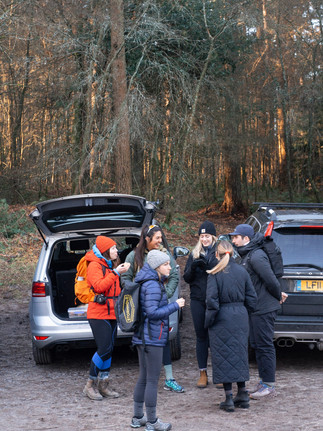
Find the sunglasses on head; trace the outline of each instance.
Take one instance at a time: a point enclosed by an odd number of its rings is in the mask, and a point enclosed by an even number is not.
[[[154,228],[159,226],[156,225],[150,225],[146,234],[147,234]]]

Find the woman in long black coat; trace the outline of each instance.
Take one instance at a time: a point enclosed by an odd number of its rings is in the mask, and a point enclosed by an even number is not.
[[[226,396],[226,400],[220,404],[220,408],[230,412],[234,411],[234,407],[249,408],[249,396],[245,386],[245,381],[249,379],[248,345],[249,325],[248,312],[252,312],[256,306],[257,296],[249,275],[246,270],[232,260],[233,246],[227,241],[219,241],[216,254],[219,262],[209,273],[207,284],[206,301],[207,311],[206,309],[205,325],[209,330],[209,340],[212,359],[213,377],[213,383],[223,383]],[[233,400],[232,393],[232,382],[237,382],[238,390],[237,396]]]

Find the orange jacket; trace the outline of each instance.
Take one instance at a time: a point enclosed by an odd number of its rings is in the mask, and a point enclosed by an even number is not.
[[[86,254],[86,258],[89,262],[87,273],[87,281],[89,285],[94,290],[95,294],[102,294],[110,297],[105,304],[99,304],[95,302],[90,302],[88,306],[87,315],[87,319],[116,319],[114,309],[114,300],[121,292],[118,274],[109,268],[105,260],[97,257],[92,250]],[[102,265],[106,267],[105,276],[103,273]]]

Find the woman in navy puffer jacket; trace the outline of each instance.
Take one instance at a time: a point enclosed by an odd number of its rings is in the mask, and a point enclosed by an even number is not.
[[[168,303],[167,296],[165,289],[164,284],[171,269],[169,256],[165,253],[158,250],[153,250],[148,253],[146,262],[142,268],[135,277],[135,281],[141,283],[140,301],[144,318],[144,326],[143,330],[134,334],[133,339],[133,344],[137,347],[139,362],[139,377],[134,392],[134,414],[131,425],[134,428],[146,425],[146,431],[153,430],[171,430],[171,424],[162,422],[156,417],[157,393],[158,382],[162,364],[163,350],[168,338],[169,326],[168,319],[170,314],[176,311],[185,304],[184,298],[179,298],[176,302]],[[146,408],[146,417],[144,414],[144,403]]]

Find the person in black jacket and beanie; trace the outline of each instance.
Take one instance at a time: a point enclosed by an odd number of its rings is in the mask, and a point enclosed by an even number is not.
[[[209,275],[207,281],[205,326],[209,329],[210,348],[212,357],[213,379],[214,384],[222,382],[226,397],[225,401],[220,403],[220,408],[232,413],[236,407],[249,408],[249,396],[245,386],[245,381],[249,379],[248,344],[249,321],[248,312],[252,312],[256,308],[257,297],[248,272],[232,259],[233,248],[229,241],[220,241],[217,247],[216,255],[220,262],[214,268],[208,271]],[[234,400],[232,394],[232,382],[237,382],[238,392]]]
[[[209,346],[208,331],[204,326],[206,306],[205,304],[207,280],[208,273],[205,271],[214,267],[217,262],[215,255],[217,237],[215,227],[213,223],[209,221],[204,221],[201,225],[198,232],[199,239],[195,247],[189,257],[186,264],[183,277],[186,282],[190,285],[190,307],[196,335],[196,352],[197,360],[200,371],[200,376],[197,385],[200,388],[204,388],[208,385],[207,372],[208,350]]]
[[[241,224],[236,227],[235,232],[229,233],[232,237],[232,241],[241,257],[241,263],[247,270],[250,276],[258,297],[256,309],[250,316],[250,345],[254,349],[257,363],[260,380],[256,387],[250,391],[250,398],[257,399],[276,395],[275,387],[276,353],[273,341],[274,333],[274,325],[277,312],[280,308],[280,303],[284,302],[288,295],[281,291],[281,287],[279,282],[272,270],[268,256],[261,247],[265,239],[263,234],[259,232],[255,233],[253,227],[247,224]]]

